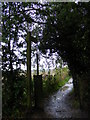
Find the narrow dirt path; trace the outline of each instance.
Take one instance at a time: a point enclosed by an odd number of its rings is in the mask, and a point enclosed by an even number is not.
[[[72,81],[72,77],[68,82],[67,84],[66,84],[59,90],[51,96],[50,97],[45,99],[43,102],[44,103],[43,105],[43,109],[34,111],[34,113],[33,113],[31,118],[88,118],[88,113],[84,112],[86,111],[82,111],[79,109],[75,109],[73,108],[71,100],[72,98],[70,95],[70,93],[73,87]]]

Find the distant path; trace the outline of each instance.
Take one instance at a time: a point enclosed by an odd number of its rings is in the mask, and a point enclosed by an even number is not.
[[[72,104],[71,99],[72,99],[69,93],[70,93],[73,87],[72,81],[72,77],[68,82],[67,84],[66,84],[59,90],[48,98],[47,98],[44,100],[43,111],[41,110],[40,112],[39,110],[35,111],[35,112],[32,116],[32,118],[88,118],[88,114],[82,111],[81,113],[80,109],[74,109],[72,106]]]

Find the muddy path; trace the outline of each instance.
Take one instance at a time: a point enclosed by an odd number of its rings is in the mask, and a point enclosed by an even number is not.
[[[43,101],[42,109],[40,109],[34,110],[34,111],[31,116],[31,118],[88,118],[88,113],[84,112],[86,111],[80,111],[82,110],[73,108],[72,101],[72,96],[70,94],[71,90],[73,89],[72,78],[68,81],[69,82],[62,87],[62,88],[52,95],[47,98]],[[28,117],[30,117],[29,115]]]

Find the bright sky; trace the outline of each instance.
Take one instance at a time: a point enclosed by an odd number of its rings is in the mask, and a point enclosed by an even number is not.
[[[44,54],[45,57],[44,57],[40,54],[39,55],[39,68],[40,70],[44,68],[45,69],[49,69],[47,68],[54,69],[56,67],[55,62],[56,58],[57,59],[56,55],[57,57],[57,53],[55,53],[50,57],[49,56],[49,49],[48,52],[45,56]],[[31,60],[31,64],[32,64],[31,68],[32,70],[36,70],[37,69],[36,60],[36,53],[33,58]],[[14,53],[20,58],[22,58],[21,54],[20,56],[20,51],[22,51],[26,49],[27,48],[24,47],[17,49],[18,50]],[[26,70],[27,70],[27,65],[25,64],[26,65],[21,64],[21,69]],[[24,39],[20,37],[19,39],[19,43],[24,41]],[[12,41],[11,43],[11,48],[12,46]],[[48,57],[50,58],[44,58],[47,57]],[[16,66],[13,67],[16,68]],[[59,64],[58,63],[58,65],[59,65]]]
[[[47,59],[43,57],[40,55],[39,56],[39,60],[40,58],[39,63],[39,68],[40,70],[44,68],[46,71],[48,68],[53,69],[57,66],[55,65],[56,55],[55,54],[57,53],[53,54],[52,59],[53,57],[53,61],[51,58]],[[36,57],[36,56],[31,59],[32,64],[31,68],[32,70],[36,70],[37,69],[36,60],[35,62]],[[23,70],[27,70],[27,66],[22,64],[21,67]],[[56,65],[59,66],[59,65],[60,64]]]
[[[45,68],[43,69],[49,69],[47,68],[54,69],[56,67],[55,60],[57,59],[56,55],[58,54],[56,53],[54,54],[53,55],[53,56],[48,59],[43,57],[41,57],[43,56],[39,54],[40,61],[39,62],[39,68],[41,69]],[[25,48],[26,44],[25,43],[24,46],[18,49],[17,47],[14,47],[15,51],[15,53],[19,58],[23,58],[23,56],[21,56],[20,52],[21,52],[27,48]],[[32,62],[31,70],[32,68],[32,70],[36,70],[37,66],[36,65],[36,61],[35,63],[36,56],[34,56],[31,60]],[[21,64],[21,69],[26,70],[27,70],[27,65],[25,65]],[[22,37],[19,37],[19,39],[18,43],[25,41]],[[19,34],[18,32],[19,36],[21,34],[26,34],[24,32],[22,33],[23,32],[19,30]],[[11,49],[13,49],[13,40],[11,40]],[[33,28],[31,29],[33,30],[34,29],[37,24],[36,24],[34,25],[29,29]],[[49,52],[48,52],[45,57],[48,57],[49,55],[48,56]],[[41,3],[43,0],[40,0]],[[16,66],[13,67],[16,68]]]

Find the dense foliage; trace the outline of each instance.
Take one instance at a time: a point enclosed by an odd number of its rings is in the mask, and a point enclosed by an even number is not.
[[[24,113],[25,115],[25,108],[27,104],[27,87],[26,80],[27,76],[23,75],[23,71],[21,71],[21,64],[26,64],[26,40],[25,42],[26,38],[27,31],[31,30],[32,23],[33,19],[31,17],[32,10],[34,9],[32,3],[27,4],[29,3],[13,2],[6,2],[2,3],[2,43],[1,41],[2,47],[2,75],[3,89],[2,87],[3,92],[2,97],[3,95],[3,109],[2,107],[3,113],[3,117],[18,117]],[[26,13],[30,10],[26,10],[24,9],[28,6],[29,8],[31,5],[30,15],[30,16]]]
[[[40,42],[41,42],[40,46],[42,51],[49,49],[51,50],[51,53],[57,51],[59,55],[63,58],[63,60],[67,61],[69,66],[71,70],[72,71],[79,75],[83,73],[83,72],[87,72],[89,70],[88,65],[90,64],[89,62],[89,58],[88,54],[90,54],[89,51],[89,44],[90,46],[89,37],[89,31],[90,27],[89,23],[90,19],[89,18],[89,14],[90,4],[88,3],[77,3],[79,4],[71,3],[53,3],[55,4],[51,4],[51,6],[49,10],[50,14],[48,14],[47,19],[47,20],[44,31],[43,32],[43,36]],[[78,65],[78,69],[77,67]]]
[[[84,85],[88,87],[83,88],[84,84],[88,84],[84,81],[87,81],[89,85],[90,84],[89,80],[90,76],[90,67],[89,69],[90,63],[90,55],[89,57],[90,51],[90,40],[89,42],[90,26],[89,22],[90,20],[90,3],[82,3],[78,2],[77,4],[73,3],[51,3],[51,7],[48,8],[49,13],[47,16],[47,18],[45,28],[43,31],[43,36],[40,40],[40,47],[39,47],[43,53],[46,53],[47,49],[50,49],[51,53],[57,51],[57,53],[61,56],[63,60],[67,62],[73,78],[74,89],[75,91],[75,95],[78,96],[78,97],[80,101],[80,105],[83,106],[84,103],[88,105],[86,105],[88,109],[88,107],[89,101],[89,87],[88,85]],[[81,89],[81,87],[83,89],[83,93]],[[85,97],[86,95],[84,94],[87,94],[87,97]],[[88,100],[84,100],[86,99],[84,98],[88,99]],[[85,82],[82,82],[83,81]]]
[[[26,108],[27,95],[25,94],[27,94],[27,90],[26,79],[27,79],[25,73],[22,71],[14,71],[13,74],[13,82],[12,79],[10,77],[10,73],[8,70],[7,73],[3,73],[3,83],[2,90],[3,88],[2,98],[3,102],[2,107],[3,112],[2,113],[3,117],[7,118],[8,117],[19,117],[25,114]]]
[[[39,44],[39,50],[43,53],[45,54],[49,48],[51,54],[52,53],[57,52],[59,57],[60,55],[64,61],[67,62],[68,65],[73,78],[73,82],[76,95],[79,99],[80,100],[80,104],[85,106],[85,108],[87,108],[89,101],[90,87],[89,89],[90,81],[89,83],[90,73],[90,67],[89,69],[90,63],[90,55],[89,57],[90,51],[90,43],[89,39],[90,29],[90,23],[89,25],[90,19],[90,2],[88,3],[80,3],[80,2],[76,4],[74,3],[52,3],[42,4],[38,3],[22,2],[3,2],[2,5],[2,43],[1,41],[2,47],[2,62],[3,94],[3,114],[7,116],[12,116],[15,110],[17,114],[18,112],[17,107],[21,109],[25,102],[22,102],[22,98],[24,101],[26,98],[25,92],[27,91],[26,85],[25,87],[26,81],[26,76],[20,75],[21,68],[21,64],[26,64],[27,61],[26,58],[27,53],[26,52],[27,45],[26,40],[26,36],[28,32],[31,32],[31,35],[36,37],[38,41],[31,40],[34,42],[38,42]]]
[[[21,65],[24,64],[24,66],[27,62],[27,44],[26,37],[28,32],[32,32],[32,35],[35,33],[31,31],[33,31],[35,23],[40,23],[41,25],[40,21],[42,19],[45,17],[43,16],[40,18],[40,16],[39,12],[44,9],[42,9],[43,7],[44,6],[39,3],[15,2],[2,2],[2,43],[1,41],[2,49],[2,77],[3,89],[2,87],[3,95],[2,93],[3,99],[3,117],[17,117],[21,115],[22,116],[23,109],[24,109],[24,113],[25,115],[25,110],[24,108],[27,104],[28,91],[27,84],[27,76],[23,75],[22,76],[23,71],[21,71]],[[31,44],[33,44],[33,42],[36,42],[33,37],[32,37]],[[36,48],[32,48],[32,52],[36,50]],[[38,22],[38,20],[39,18],[40,20]],[[22,113],[21,111],[22,109]]]
[[[60,69],[62,68],[58,68],[54,69],[52,74],[50,74],[46,75],[48,74],[44,74],[43,79],[43,94],[44,92],[43,96],[45,97],[55,92],[60,89],[64,84],[65,86],[65,82],[66,84],[71,77],[69,73],[69,69],[66,67],[64,68]],[[61,75],[60,73],[61,70]]]

